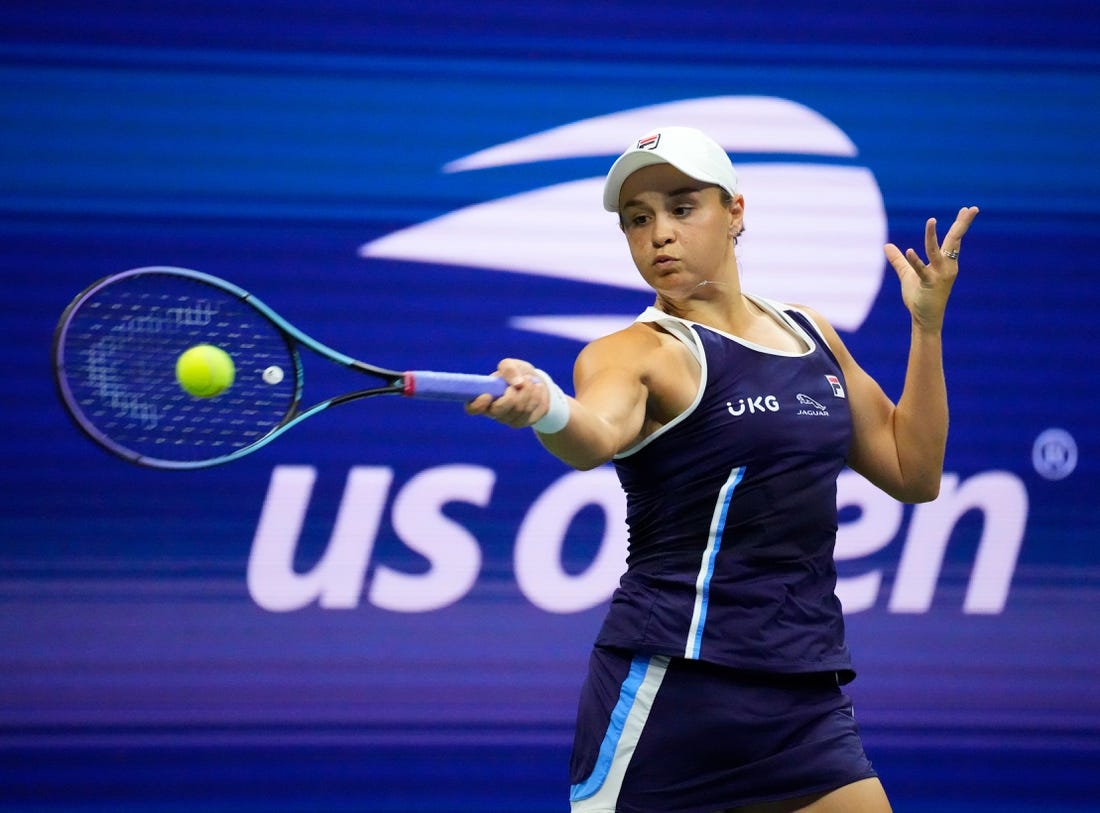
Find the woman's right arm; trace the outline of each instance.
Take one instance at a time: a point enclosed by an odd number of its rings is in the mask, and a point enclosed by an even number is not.
[[[644,383],[642,361],[646,356],[647,334],[628,329],[592,342],[581,351],[574,366],[575,397],[565,397],[569,418],[563,428],[553,433],[535,432],[546,449],[571,467],[586,471],[607,462],[617,453],[635,442],[642,432],[646,414],[648,390]],[[469,414],[483,414],[511,427],[531,427],[550,410],[551,392],[531,363],[511,358],[500,361],[496,373],[510,384],[506,392],[495,400],[485,394],[467,404]]]

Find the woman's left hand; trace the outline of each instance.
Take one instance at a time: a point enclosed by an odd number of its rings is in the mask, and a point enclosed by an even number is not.
[[[912,247],[903,254],[897,246],[891,243],[885,246],[886,257],[897,273],[901,283],[903,301],[910,312],[916,326],[924,330],[939,331],[942,327],[947,301],[958,272],[958,260],[962,239],[979,211],[976,206],[962,208],[944,238],[942,245],[938,242],[935,217],[926,222],[925,239],[926,263]]]

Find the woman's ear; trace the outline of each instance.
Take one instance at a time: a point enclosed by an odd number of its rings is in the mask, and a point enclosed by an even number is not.
[[[730,238],[735,238],[743,231],[744,213],[744,196],[738,195],[731,199],[728,209],[730,226],[729,232]]]

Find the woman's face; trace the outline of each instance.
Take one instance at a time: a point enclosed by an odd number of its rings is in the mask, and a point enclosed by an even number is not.
[[[728,275],[737,276],[732,237],[740,232],[743,218],[743,198],[739,195],[726,205],[719,187],[691,178],[668,164],[658,164],[640,169],[628,177],[621,188],[619,209],[620,221],[634,262],[644,279],[659,293],[675,298],[685,296],[705,281],[729,281]]]

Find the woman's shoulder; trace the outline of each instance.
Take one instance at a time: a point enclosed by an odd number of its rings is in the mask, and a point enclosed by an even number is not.
[[[664,331],[654,323],[638,321],[616,331],[593,340],[582,349],[578,357],[578,361],[613,363],[618,366],[640,360],[650,353],[659,349],[664,341],[663,337]]]

